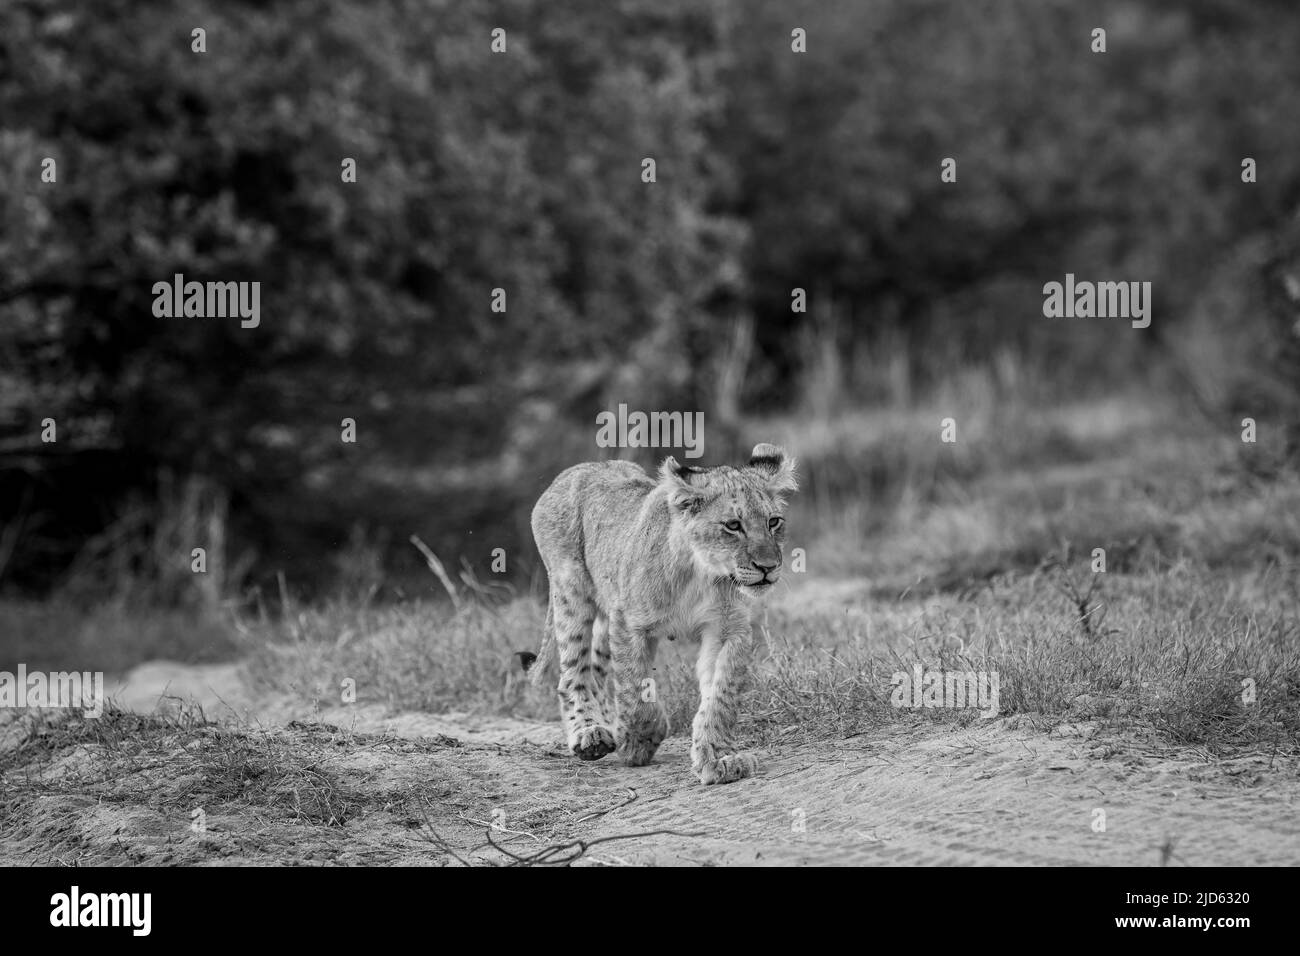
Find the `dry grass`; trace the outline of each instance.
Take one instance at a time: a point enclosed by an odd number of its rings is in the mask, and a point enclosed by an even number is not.
[[[870,600],[809,622],[792,613],[771,616],[768,657],[756,669],[751,711],[765,736],[797,733],[820,737],[858,733],[879,722],[901,719],[974,720],[974,711],[897,710],[890,705],[891,675],[918,662],[927,669],[997,673],[1000,687],[1000,713],[1041,716],[1047,724],[1088,720],[1119,730],[1153,733],[1172,745],[1198,747],[1210,753],[1300,752],[1300,622],[1293,580],[1288,594],[1276,569],[1227,580],[1216,572],[1182,567],[1172,574],[1112,575],[1090,596],[1070,583],[1060,568],[996,578],[965,599],[950,594],[884,605]],[[1243,698],[1246,680],[1253,681],[1254,701]]]
[[[342,826],[356,811],[363,797],[343,787],[328,766],[331,752],[328,732],[304,727],[296,734],[249,731],[216,724],[185,708],[165,714],[137,715],[110,708],[98,720],[65,713],[35,715],[15,746],[0,752],[0,772],[10,790],[28,800],[42,793],[77,793],[110,804],[176,808],[202,807],[215,814],[228,805],[255,806],[296,821],[325,826]],[[94,760],[65,760],[70,755],[90,751]],[[22,769],[22,778],[7,776],[14,768]]]
[[[62,864],[207,864],[231,859],[243,862],[409,862],[427,803],[466,792],[465,780],[449,786],[438,770],[445,752],[460,743],[444,736],[412,741],[382,734],[362,734],[319,723],[296,723],[269,731],[214,723],[187,709],[142,716],[110,708],[97,720],[66,712],[26,714],[17,723],[0,726],[9,744],[0,753],[0,830],[11,858]],[[378,765],[404,768],[376,783]],[[358,833],[389,833],[388,839],[358,840]],[[418,858],[438,863],[441,855],[431,850]]]
[[[544,614],[536,602],[520,600],[498,606],[471,600],[458,609],[431,600],[378,608],[346,603],[296,610],[261,632],[264,638],[249,660],[248,672],[256,689],[324,705],[340,702],[340,685],[346,678],[355,681],[358,703],[381,702],[395,709],[425,711],[466,710],[552,717],[551,705],[527,694],[514,652],[535,647],[540,640]]]

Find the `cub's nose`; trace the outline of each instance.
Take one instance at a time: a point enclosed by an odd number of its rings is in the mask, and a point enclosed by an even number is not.
[[[765,565],[760,563],[757,561],[753,561],[751,565],[765,576],[779,567],[779,563]]]

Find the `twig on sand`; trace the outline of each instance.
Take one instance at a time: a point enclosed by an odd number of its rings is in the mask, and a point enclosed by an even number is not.
[[[658,835],[669,835],[687,837],[699,837],[707,835],[702,832],[691,833],[664,829],[615,835],[588,840],[576,840],[569,843],[552,845],[527,856],[517,854],[494,842],[489,828],[487,832],[487,841],[496,850],[512,860],[506,866],[567,866],[579,859],[591,848],[597,845],[614,841],[641,838]]]
[[[511,829],[499,824],[474,818],[462,814],[461,818],[467,822],[486,827],[491,829],[499,833],[515,836],[520,836],[527,837],[535,841],[539,841],[542,838],[529,831]]]
[[[469,862],[462,858],[448,842],[437,833],[428,814],[427,806],[421,799],[419,807],[421,815],[430,835],[423,838],[440,851],[450,856],[466,867],[471,866]]]
[[[602,810],[592,812],[578,818],[574,823],[582,823],[587,821],[607,814],[623,807],[638,799],[638,794],[634,788],[626,788],[629,795],[627,799],[620,803]]]

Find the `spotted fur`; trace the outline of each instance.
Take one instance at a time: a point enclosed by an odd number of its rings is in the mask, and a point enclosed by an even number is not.
[[[656,480],[629,462],[585,463],[564,470],[543,494],[532,512],[532,530],[551,583],[543,643],[529,672],[538,687],[558,657],[558,695],[568,746],[580,759],[597,759],[617,749],[629,766],[648,764],[670,728],[651,676],[659,640],[681,636],[701,641],[697,666],[701,703],[692,727],[692,767],[703,783],[731,782],[755,772],[755,757],[737,751],[733,741],[739,687],[752,645],[749,602],[766,594],[780,577],[786,496],[796,490],[795,461],[774,445],[759,444],[745,467],[692,468],[666,458]]]

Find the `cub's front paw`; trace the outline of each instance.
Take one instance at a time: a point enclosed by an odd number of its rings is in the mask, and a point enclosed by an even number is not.
[[[628,766],[643,766],[650,763],[669,730],[667,716],[661,708],[647,714],[643,714],[632,726],[620,726],[617,737],[624,758]]]
[[[596,760],[614,751],[616,747],[614,734],[608,728],[598,725],[580,728],[570,746],[571,751],[582,760]]]
[[[696,763],[694,768],[702,783],[709,784],[727,783],[751,776],[758,771],[758,761],[754,755],[746,753],[734,753],[719,756],[711,760],[703,760]]]

